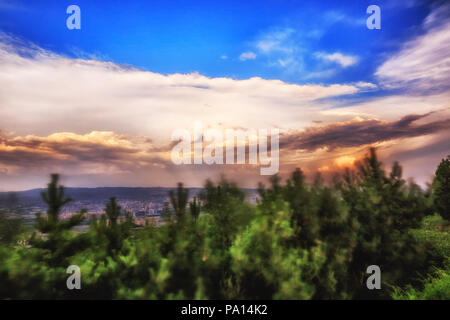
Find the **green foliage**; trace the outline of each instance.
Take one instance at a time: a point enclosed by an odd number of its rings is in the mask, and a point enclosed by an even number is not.
[[[290,245],[291,240],[296,236],[291,223],[291,213],[288,204],[278,199],[268,211],[258,211],[248,227],[243,233],[239,234],[230,250],[232,258],[232,269],[236,278],[234,298],[255,299],[310,299],[314,294],[315,287],[311,280],[316,276],[325,260],[324,254],[319,247],[314,247],[309,251]]]
[[[198,200],[197,201],[197,197],[193,197],[195,198],[189,203],[190,213],[194,221],[197,221],[201,211],[201,206]]]
[[[182,183],[179,183],[175,193],[174,191],[170,191],[169,194],[170,202],[174,210],[176,215],[179,220],[183,219],[186,213],[186,208],[188,201],[188,190],[184,188]]]
[[[271,187],[267,189],[260,185],[259,192],[261,196],[260,208],[270,212],[274,202],[281,200],[288,202],[291,213],[290,223],[294,231],[293,237],[289,240],[289,244],[294,247],[307,249],[313,252],[317,251],[316,247],[320,245],[324,261],[311,281],[315,284],[315,291],[312,297],[317,299],[336,298],[349,298],[347,287],[348,264],[351,258],[352,246],[355,237],[354,232],[357,222],[349,217],[347,206],[340,200],[337,192],[321,185],[320,176],[316,176],[315,183],[309,188],[305,183],[305,179],[301,169],[296,169],[283,187],[280,183],[280,179],[276,176],[271,178]]]
[[[61,209],[71,200],[66,197],[57,175],[52,175],[47,190],[41,195],[48,207],[46,216],[38,212],[34,232],[23,235],[22,229],[9,226],[6,211],[0,211],[0,298],[49,299],[325,299],[393,298],[398,299],[448,299],[450,254],[449,224],[438,215],[429,215],[434,209],[443,216],[441,209],[448,193],[445,188],[446,162],[441,163],[430,190],[424,191],[412,182],[408,183],[403,179],[401,167],[396,163],[388,174],[372,149],[370,154],[353,170],[334,180],[334,184],[326,186],[318,174],[312,184],[307,184],[303,173],[299,168],[283,183],[280,177],[272,176],[269,187],[259,185],[259,199],[256,205],[247,202],[245,193],[233,183],[223,178],[217,183],[208,180],[203,190],[189,202],[189,192],[180,183],[176,190],[170,192],[164,211],[164,223],[157,227],[149,221],[145,227],[137,227],[129,213],[123,211],[116,198],[110,198],[101,217],[92,219],[88,231],[80,234],[72,230],[84,220],[84,210],[68,219],[60,219]],[[365,285],[366,267],[373,264],[379,265],[382,272],[382,290],[368,290]],[[66,285],[68,265],[78,265],[81,270],[82,290],[67,290]]]
[[[99,220],[95,219],[91,221],[89,236],[91,236],[92,241],[98,241],[97,245],[104,250],[105,254],[102,258],[102,260],[107,258],[109,256],[114,256],[122,249],[124,242],[131,234],[131,230],[134,225],[133,219],[129,213],[125,213],[125,219],[118,224],[118,220],[122,213],[122,209],[118,204],[115,197],[112,197],[106,205],[104,213]]]
[[[7,195],[5,201],[1,201],[0,208],[0,244],[9,244],[14,243],[19,239],[21,234],[24,230],[22,219],[20,217],[20,210],[17,209],[18,200],[16,195],[13,193]]]
[[[424,288],[421,290],[408,286],[406,290],[396,289],[393,294],[393,298],[397,300],[450,300],[450,270],[437,270],[434,274],[424,281]]]
[[[53,222],[57,222],[61,208],[73,199],[65,197],[64,187],[58,184],[59,178],[59,174],[51,174],[51,181],[48,185],[47,191],[41,193],[42,198],[44,202],[48,205],[47,216],[48,223]]]
[[[13,216],[8,215],[8,213],[0,209],[0,243],[7,244],[13,243],[17,241],[23,228],[22,221],[21,219]]]
[[[435,258],[434,264],[443,265],[450,264],[450,226],[440,215],[434,214],[436,215],[425,217],[420,227],[421,228],[413,229],[410,232],[415,239],[419,242],[425,244],[429,247],[430,256]]]
[[[393,293],[393,299],[410,300],[441,299],[446,300],[450,300],[450,225],[441,216],[437,215],[429,216],[424,219],[420,228],[411,230],[411,233],[417,241],[428,245],[432,256],[434,265],[430,272],[419,285],[415,286],[408,285],[403,289],[400,287],[395,287]]]
[[[446,220],[450,221],[450,154],[447,158],[442,160],[438,167],[436,171],[435,176],[433,183],[434,202],[435,210]]]
[[[73,214],[69,219],[64,221],[59,219],[60,211],[63,206],[72,200],[65,197],[64,187],[59,185],[59,175],[52,174],[50,183],[48,184],[47,191],[41,194],[43,201],[48,205],[47,215],[43,217],[41,211],[36,214],[35,230],[39,232],[34,232],[28,241],[32,247],[42,249],[43,259],[51,266],[55,267],[67,265],[69,257],[79,250],[83,249],[88,245],[85,235],[76,235],[71,232],[72,228],[80,224],[85,218],[86,211],[84,210],[77,214]]]
[[[376,156],[375,150],[371,149],[370,154],[357,167],[357,172],[347,172],[337,186],[349,208],[349,214],[357,220],[358,227],[356,237],[356,241],[352,243],[353,249],[352,257],[349,266],[349,287],[356,289],[351,295],[362,298],[374,298],[381,297],[386,298],[388,294],[386,291],[369,291],[357,284],[363,282],[367,266],[374,264],[379,265],[383,272],[382,287],[390,286],[396,283],[408,283],[418,276],[418,272],[426,269],[426,248],[421,244],[417,243],[407,231],[411,228],[418,226],[425,215],[426,208],[424,204],[424,199],[418,187],[411,183],[408,187],[401,177],[401,167],[395,162],[389,175],[382,170],[381,165]]]
[[[121,207],[117,204],[116,199],[117,198],[114,197],[110,198],[110,202],[106,204],[105,213],[107,218],[111,226],[113,226],[117,225],[117,220],[119,217],[121,213]]]
[[[251,214],[252,208],[245,201],[245,193],[239,189],[235,183],[232,183],[223,178],[216,186],[211,180],[207,181],[203,191],[199,194],[199,198],[202,202],[202,206],[206,213],[210,215],[213,226],[213,230],[211,236],[217,250],[228,250],[232,243],[233,239],[239,230],[245,228],[251,218]]]

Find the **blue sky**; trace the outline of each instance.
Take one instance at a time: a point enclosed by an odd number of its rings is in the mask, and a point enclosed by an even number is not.
[[[382,30],[368,30],[364,24],[368,16],[365,9],[375,1],[177,1],[107,1],[66,1],[56,0],[34,1],[2,1],[0,3],[0,30],[32,42],[45,49],[72,57],[94,57],[122,64],[129,64],[143,69],[165,74],[198,72],[209,77],[230,77],[241,79],[257,76],[267,79],[278,79],[292,83],[336,83],[362,81],[374,82],[373,72],[390,52],[397,51],[400,44],[421,32],[419,26],[431,8],[411,1],[376,1],[381,8]],[[68,30],[65,23],[68,16],[65,9],[72,4],[77,4],[81,9],[82,30]],[[347,66],[324,57],[337,53],[355,58],[354,63]],[[266,48],[260,44],[276,42],[276,48]],[[245,52],[251,58],[243,61],[240,57]]]

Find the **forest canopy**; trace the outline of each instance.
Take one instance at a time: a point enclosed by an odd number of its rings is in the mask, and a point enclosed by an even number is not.
[[[54,173],[42,198],[48,207],[47,212],[37,214],[33,229],[26,228],[21,222],[19,213],[15,212],[15,198],[0,210],[0,298],[5,299],[392,299],[450,299],[449,156],[439,164],[433,181],[426,190],[402,178],[402,168],[397,162],[386,172],[377,157],[375,150],[371,151],[356,167],[335,178],[332,184],[324,184],[320,177],[307,184],[304,173],[299,168],[284,182],[274,175],[269,186],[260,185],[258,201],[255,205],[246,200],[246,194],[234,183],[223,178],[218,182],[207,181],[201,192],[194,198],[189,198],[189,190],[180,185],[169,193],[163,216],[165,223],[158,227],[150,221],[143,227],[137,227],[130,213],[123,211],[117,198],[111,198],[100,218],[90,220],[87,232],[76,232],[72,229],[86,219],[86,211],[82,210],[68,219],[60,219],[61,208],[73,200],[65,196],[64,187],[59,184],[59,176]],[[366,268],[371,265],[378,265],[382,273],[380,290],[368,290]],[[69,290],[66,285],[67,268],[72,265],[79,266],[81,274],[81,290]]]

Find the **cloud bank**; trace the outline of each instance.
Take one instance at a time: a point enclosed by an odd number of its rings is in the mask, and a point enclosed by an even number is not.
[[[400,46],[399,51],[387,58],[377,69],[375,75],[379,82],[336,83],[331,85],[313,84],[296,84],[256,77],[242,80],[230,78],[211,78],[198,73],[166,75],[91,58],[80,59],[63,56],[5,34],[0,34],[0,189],[13,190],[44,186],[50,172],[60,172],[67,176],[70,186],[126,185],[131,186],[172,186],[180,180],[191,186],[200,186],[205,179],[225,174],[242,182],[243,186],[254,187],[261,178],[258,168],[240,165],[218,166],[174,166],[170,160],[171,134],[175,129],[184,128],[191,130],[195,121],[201,121],[205,127],[222,130],[228,128],[279,128],[282,134],[280,160],[282,176],[297,166],[311,174],[315,171],[330,172],[350,166],[366,152],[369,146],[377,146],[385,161],[402,160],[407,175],[414,176],[422,183],[428,180],[438,162],[449,150],[450,99],[449,20],[444,16],[448,7],[436,7],[424,21],[423,33]],[[258,55],[278,52],[283,59],[276,63],[290,65],[292,31],[282,30],[263,36],[257,43]],[[357,58],[335,53],[324,54],[323,58],[347,68],[357,62]],[[360,96],[368,91],[376,92],[382,86],[384,95]]]

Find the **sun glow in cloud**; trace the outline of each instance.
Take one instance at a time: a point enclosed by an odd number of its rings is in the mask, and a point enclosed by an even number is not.
[[[352,156],[341,156],[335,160],[335,162],[339,167],[344,168],[348,167],[352,167],[356,160],[356,158]]]

